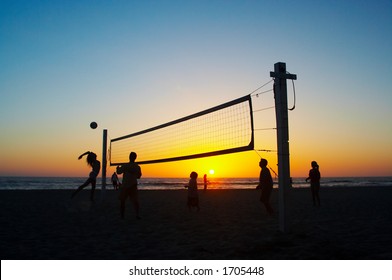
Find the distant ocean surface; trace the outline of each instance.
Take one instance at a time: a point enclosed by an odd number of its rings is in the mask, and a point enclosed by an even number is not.
[[[0,190],[71,190],[75,189],[85,181],[86,177],[0,177]],[[321,187],[344,187],[385,186],[392,186],[392,177],[334,177],[329,178],[322,178],[321,183]],[[189,178],[143,178],[139,180],[139,190],[169,190],[184,189],[184,185],[188,183]],[[209,178],[208,189],[254,189],[258,183],[258,178]],[[305,188],[310,186],[305,182],[305,178],[293,178],[293,182],[292,186],[295,188]],[[109,177],[107,180],[107,190],[113,190]],[[199,190],[203,188],[203,181],[201,177],[198,181]],[[97,189],[101,189],[101,178],[97,179]],[[278,187],[278,183],[275,181],[274,189]]]

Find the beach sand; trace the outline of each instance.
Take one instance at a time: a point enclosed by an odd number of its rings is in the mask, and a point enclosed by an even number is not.
[[[277,213],[272,217],[268,217],[264,208],[259,201],[260,192],[256,190],[215,190],[199,191],[201,212],[189,212],[186,206],[187,190],[157,191],[139,191],[142,220],[136,220],[131,202],[127,201],[125,220],[120,219],[118,193],[111,190],[106,192],[102,200],[100,191],[96,191],[96,203],[89,203],[89,189],[84,190],[72,200],[70,198],[72,191],[57,190],[31,191],[0,191],[0,251],[1,259],[37,259],[41,260],[56,259],[62,260],[73,259],[178,259],[190,260],[209,259],[251,259],[288,260],[295,259],[304,260],[321,259],[325,260],[360,259],[392,259],[392,187],[376,187],[350,188],[341,187],[320,189],[321,207],[313,207],[309,189],[291,189],[287,197],[289,204],[289,230],[286,234],[279,231],[278,205],[278,190],[274,189],[271,198],[272,204]]]

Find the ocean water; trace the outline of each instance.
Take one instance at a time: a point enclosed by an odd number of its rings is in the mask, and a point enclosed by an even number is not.
[[[42,190],[46,189],[71,190],[75,189],[87,179],[83,177],[0,177],[0,190]],[[388,186],[392,186],[392,177],[331,177],[331,178],[321,178],[321,187],[341,187]],[[152,190],[170,190],[183,189],[188,182],[189,178],[143,178],[139,180],[139,189]],[[209,178],[208,189],[254,189],[258,183],[258,178]],[[310,184],[305,182],[305,178],[293,178],[292,186],[295,188],[308,188]],[[199,177],[198,182],[199,189],[203,189],[203,179]],[[108,178],[106,190],[114,190]],[[97,188],[101,189],[101,178],[97,179]],[[278,187],[277,181],[275,181],[274,188]]]

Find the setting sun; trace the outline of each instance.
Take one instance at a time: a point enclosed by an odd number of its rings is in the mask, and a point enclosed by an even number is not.
[[[212,175],[216,172],[212,169],[210,171],[209,169],[209,174]]]

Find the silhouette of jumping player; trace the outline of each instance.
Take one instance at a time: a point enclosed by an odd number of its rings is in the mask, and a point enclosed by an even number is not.
[[[261,189],[261,194],[260,199],[261,203],[263,203],[269,215],[272,215],[274,212],[269,200],[273,187],[273,181],[270,172],[271,171],[267,168],[268,162],[266,159],[261,159],[259,163],[259,165],[261,168],[259,179],[259,183],[256,189]]]
[[[85,182],[85,183],[80,186],[72,193],[71,198],[72,198],[84,188],[90,184],[92,186],[90,194],[90,200],[94,202],[94,193],[96,185],[96,178],[98,175],[100,171],[100,163],[97,159],[97,155],[92,152],[88,151],[78,157],[79,161],[83,156],[87,155],[87,164],[91,166],[92,167],[92,171],[90,172],[89,177]]]
[[[138,189],[137,190],[138,181],[137,180],[141,178],[142,175],[140,166],[135,162],[137,155],[135,152],[131,152],[129,156],[129,163],[123,164],[125,165],[118,166],[116,170],[118,174],[123,174],[123,178],[121,191],[119,196],[121,204],[120,205],[120,210],[121,218],[124,219],[125,211],[125,200],[129,197],[133,204],[137,219],[140,219],[139,212],[139,208]]]
[[[311,164],[312,168],[309,172],[309,177],[306,178],[306,183],[310,178],[310,185],[312,196],[313,201],[313,205],[316,206],[316,201],[318,206],[320,206],[319,190],[320,188],[320,180],[321,176],[319,170],[319,166],[316,161],[312,161]]]
[[[198,192],[197,181],[198,175],[195,171],[191,172],[190,177],[189,184],[186,186],[184,187],[188,188],[188,194],[187,205],[190,212],[192,208],[195,207],[197,208],[197,211],[200,211],[199,202]]]

